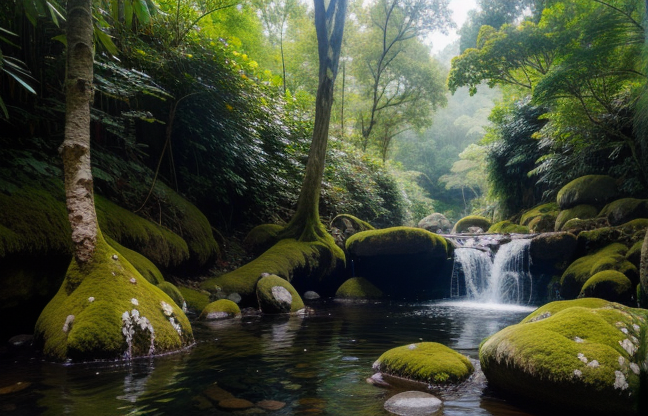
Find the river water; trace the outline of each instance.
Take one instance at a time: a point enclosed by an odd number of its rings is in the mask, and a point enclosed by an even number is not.
[[[115,415],[225,415],[234,413],[222,410],[206,397],[210,391],[228,392],[236,397],[256,403],[263,400],[273,400],[287,404],[281,410],[264,412],[269,415],[389,415],[382,407],[386,399],[401,390],[380,388],[365,382],[373,374],[372,363],[386,350],[406,344],[424,341],[440,342],[476,360],[480,341],[504,327],[518,322],[534,308],[525,307],[490,307],[478,304],[452,302],[348,304],[330,301],[310,303],[316,312],[306,317],[267,316],[194,324],[195,346],[183,352],[155,358],[137,360],[130,364],[111,362],[69,365],[49,363],[36,359],[0,360],[0,389],[18,382],[31,384],[21,391],[0,395],[0,415],[77,415],[92,416]],[[489,391],[483,377],[476,378],[458,390],[437,393],[444,403],[444,415],[531,415]],[[233,414],[254,414],[258,409]]]

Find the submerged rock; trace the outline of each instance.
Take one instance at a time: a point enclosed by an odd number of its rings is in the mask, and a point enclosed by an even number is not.
[[[231,318],[241,315],[241,311],[237,304],[227,299],[222,299],[217,301],[216,301],[209,304],[205,307],[200,315],[199,320],[217,320]]]
[[[317,293],[313,291],[307,291],[306,293],[305,291],[303,298],[309,300],[313,300],[321,298],[319,297],[321,296]]]
[[[630,308],[600,299],[590,298],[570,301],[553,302],[538,309],[516,325],[507,327],[483,342],[479,353],[481,366],[488,380],[489,386],[521,399],[565,412],[576,411],[580,414],[613,415],[638,415],[641,397],[641,371],[645,371],[647,358],[640,347],[645,340],[646,323],[648,319],[648,310]]]
[[[373,369],[387,375],[394,376],[421,383],[442,385],[458,383],[467,379],[474,372],[474,367],[468,358],[441,344],[433,342],[422,342],[398,347],[383,353],[373,365]]]
[[[435,396],[428,393],[417,391],[409,391],[407,392],[399,393],[387,400],[384,405],[385,410],[393,414],[401,416],[428,416],[437,414],[443,407],[443,402]]]
[[[336,298],[341,299],[355,300],[374,299],[382,298],[383,294],[379,289],[366,279],[361,277],[354,277],[347,280],[336,292]]]

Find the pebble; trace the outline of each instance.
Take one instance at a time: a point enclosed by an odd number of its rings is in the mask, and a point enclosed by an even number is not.
[[[278,401],[270,400],[264,400],[257,403],[256,402],[256,406],[262,409],[273,411],[279,410],[286,406],[286,403]]]
[[[319,299],[320,297],[321,296],[317,293],[313,291],[307,291],[306,293],[305,291],[303,298],[309,300]]]
[[[13,385],[1,388],[0,389],[0,395],[2,395],[14,393],[21,391],[29,387],[32,384],[29,382],[19,382]]]
[[[248,409],[254,407],[254,404],[248,400],[236,398],[228,398],[218,402],[218,406],[224,409],[233,410],[239,410]]]
[[[385,410],[393,414],[401,416],[425,416],[437,414],[441,409],[443,405],[442,401],[431,394],[417,391],[410,391],[397,394],[386,401],[384,405]]]
[[[233,394],[223,389],[216,385],[213,385],[204,390],[203,394],[208,398],[216,402],[219,402],[225,399],[234,398]]]

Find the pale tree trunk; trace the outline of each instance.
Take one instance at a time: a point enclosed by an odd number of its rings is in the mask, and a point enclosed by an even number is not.
[[[90,162],[90,105],[93,95],[93,30],[91,8],[91,0],[67,0],[67,68],[65,81],[66,105],[65,139],[59,150],[64,163],[65,187],[68,215],[71,224],[75,258],[80,264],[91,260],[95,250],[98,229],[93,196],[93,181]]]
[[[316,100],[316,114],[312,141],[296,212],[283,233],[284,237],[293,237],[303,241],[314,241],[324,238],[327,233],[319,218],[319,202],[328,138],[329,125],[333,100],[333,89],[337,73],[345,20],[347,0],[330,0],[327,7],[325,0],[314,0],[315,10],[315,23],[318,41],[319,67],[319,82]]]

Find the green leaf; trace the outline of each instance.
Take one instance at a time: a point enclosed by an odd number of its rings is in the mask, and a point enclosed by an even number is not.
[[[115,56],[119,53],[117,48],[112,39],[109,35],[102,31],[101,28],[94,24],[94,33],[96,37],[99,41],[109,53]]]
[[[52,40],[61,42],[61,43],[67,47],[67,37],[65,34],[61,34],[52,38]]]
[[[33,26],[36,26],[39,13],[33,1],[34,0],[23,0],[23,6],[25,13],[25,15],[29,21],[30,21]]]
[[[2,111],[6,119],[9,119],[9,116],[8,111],[1,97],[0,98],[0,109],[2,109]]]
[[[59,23],[58,21],[59,19],[63,21],[65,21],[66,20],[61,7],[55,2],[46,1],[45,3],[47,7],[49,10],[52,20],[57,27],[59,27]]]
[[[31,93],[36,94],[36,91],[24,80],[21,77],[6,69],[5,68],[5,73],[6,73],[16,80],[19,83],[28,91]]]
[[[133,11],[133,5],[131,0],[124,0],[124,11],[125,23],[126,27],[130,27],[132,23]]]
[[[138,19],[142,24],[146,25],[150,23],[150,13],[146,1],[142,0],[133,0],[133,8]]]

